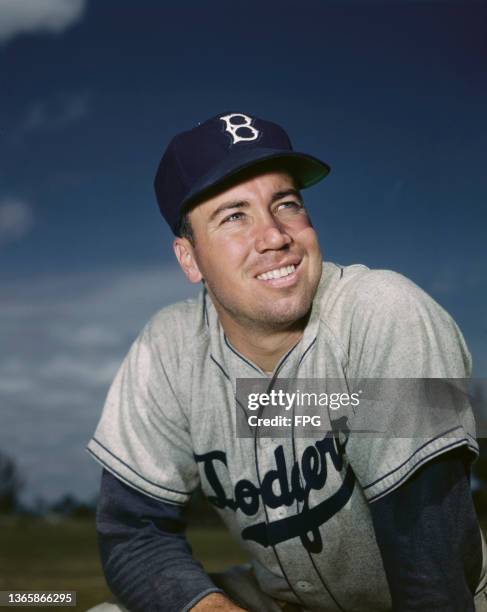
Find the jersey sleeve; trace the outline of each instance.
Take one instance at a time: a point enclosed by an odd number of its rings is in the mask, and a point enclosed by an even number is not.
[[[349,420],[346,454],[367,499],[372,502],[397,488],[422,465],[448,450],[464,446],[473,452],[472,458],[479,454],[475,436],[475,423],[465,386],[471,370],[471,358],[459,328],[445,310],[415,284],[399,274],[387,271],[370,271],[359,281],[352,309],[348,375],[358,391],[363,386],[363,399]]]
[[[112,383],[96,431],[86,448],[100,464],[126,484],[153,498],[180,505],[186,504],[199,481],[198,472],[194,458],[188,424],[181,402],[181,396],[178,390],[177,364],[169,342],[165,342],[163,333],[156,334],[149,323],[131,347]]]

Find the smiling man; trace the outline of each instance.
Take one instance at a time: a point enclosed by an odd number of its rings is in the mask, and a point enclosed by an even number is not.
[[[97,606],[96,611],[228,611],[244,609],[260,612],[308,610],[368,612],[396,611],[459,612],[487,610],[485,546],[472,503],[469,485],[469,465],[478,452],[472,413],[465,394],[449,393],[453,406],[448,419],[396,392],[379,403],[380,435],[365,435],[368,417],[362,409],[338,421],[326,406],[320,415],[325,427],[319,436],[301,437],[292,428],[283,435],[269,436],[264,428],[254,427],[248,436],[235,433],[241,404],[237,396],[238,381],[250,379],[264,384],[271,397],[284,379],[340,380],[348,390],[354,380],[372,381],[466,379],[470,374],[470,355],[455,322],[437,303],[404,276],[359,265],[343,266],[323,261],[318,241],[300,192],[328,175],[329,166],[311,155],[294,152],[285,131],[274,123],[241,113],[226,113],[215,117],[172,139],[159,165],[155,185],[160,210],[175,234],[174,251],[181,268],[191,283],[203,283],[200,297],[164,308],[151,319],[131,348],[112,385],[99,424],[87,448],[104,467],[97,517],[97,526],[104,573],[117,601]],[[209,576],[192,556],[184,535],[183,509],[198,485],[251,557],[253,563]]]
[[[190,282],[204,281],[225,333],[235,347],[264,369],[271,371],[279,357],[298,340],[303,331],[322,272],[322,260],[316,234],[312,227],[295,181],[287,172],[271,171],[269,164],[261,164],[256,175],[255,169],[240,176],[238,184],[196,206],[188,215],[193,235],[198,239],[193,243],[186,238],[176,238],[174,245],[176,256]]]

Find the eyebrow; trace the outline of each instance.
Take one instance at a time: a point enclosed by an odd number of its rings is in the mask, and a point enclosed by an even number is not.
[[[224,203],[217,207],[212,213],[209,218],[210,223],[221,213],[227,210],[231,209],[248,208],[251,204],[246,200],[239,200]],[[271,204],[282,199],[291,195],[295,197],[303,205],[303,200],[301,195],[298,190],[291,188],[286,190],[274,192],[271,197]]]

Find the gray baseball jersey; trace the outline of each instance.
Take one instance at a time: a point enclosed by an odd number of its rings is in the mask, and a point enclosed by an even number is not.
[[[411,408],[411,419],[421,430],[405,438],[389,435],[370,437],[351,431],[312,439],[293,436],[282,439],[244,438],[236,437],[236,379],[270,377],[231,346],[224,333],[211,300],[204,289],[197,299],[177,303],[161,310],[151,319],[132,346],[111,386],[100,421],[88,448],[95,458],[122,481],[147,495],[174,504],[185,504],[199,483],[234,536],[250,554],[261,589],[276,599],[293,601],[312,609],[360,612],[390,610],[390,595],[367,504],[395,489],[425,462],[452,448],[463,446],[478,454],[474,421],[470,408],[463,407],[455,424],[435,420],[424,435],[425,416]],[[324,262],[321,279],[303,337],[278,363],[271,379],[284,378],[323,379],[468,378],[472,362],[461,333],[449,315],[414,283],[394,272],[369,269],[363,265],[341,266]],[[404,401],[392,399],[383,407],[385,422],[391,424],[404,410]],[[485,581],[485,546],[481,583]]]

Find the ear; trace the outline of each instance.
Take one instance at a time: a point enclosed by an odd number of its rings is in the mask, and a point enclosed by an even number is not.
[[[197,264],[192,245],[187,238],[176,237],[173,243],[173,248],[177,259],[182,270],[190,282],[197,283],[202,280],[202,275]]]

